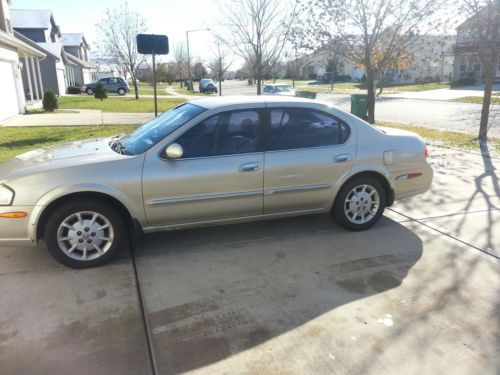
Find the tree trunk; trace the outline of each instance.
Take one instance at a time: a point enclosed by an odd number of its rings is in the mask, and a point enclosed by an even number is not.
[[[135,99],[139,99],[138,90],[137,79],[134,77],[132,77],[133,86],[134,86],[135,95]]]
[[[479,139],[483,141],[487,140],[489,118],[491,99],[492,89],[494,78],[494,70],[492,69],[486,72],[485,77],[485,83],[483,99],[479,131]]]
[[[219,72],[219,96],[223,95],[222,94],[222,86],[221,84],[222,80],[222,76]]]
[[[376,123],[375,122],[375,94],[374,75],[372,70],[368,68],[366,74],[367,78],[367,91],[368,99],[367,104],[368,110],[367,121],[372,124]]]
[[[257,95],[261,95],[261,91],[262,73],[262,67],[260,62],[258,62],[257,71],[257,78],[256,76],[257,82]]]

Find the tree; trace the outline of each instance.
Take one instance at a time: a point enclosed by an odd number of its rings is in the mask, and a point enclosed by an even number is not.
[[[192,70],[193,74],[193,75],[196,79],[200,79],[206,77],[208,73],[206,68],[200,60],[199,62],[195,63]]]
[[[363,67],[366,73],[368,97],[368,122],[375,123],[375,80],[380,77],[380,72],[393,64],[395,58],[406,53],[412,44],[418,40],[419,36],[438,27],[444,18],[438,19],[433,17],[437,11],[443,8],[444,0],[301,0],[303,10],[308,15],[303,17],[309,26],[306,30],[311,39],[339,38],[346,47],[346,57],[353,63]]]
[[[468,45],[465,43],[461,45],[457,44],[457,48],[464,48],[470,52],[475,53],[483,68],[485,82],[481,115],[479,130],[479,140],[486,141],[488,132],[492,90],[496,74],[497,64],[500,64],[500,0],[462,0],[461,7],[462,13],[468,17],[467,21],[459,27],[470,39],[471,43]]]
[[[44,110],[50,112],[54,112],[57,108],[58,110],[58,100],[53,91],[49,89],[44,93],[44,94],[42,102]]]
[[[137,50],[136,39],[137,35],[146,31],[146,22],[143,16],[136,12],[129,10],[127,2],[116,8],[106,10],[102,18],[96,26],[98,28],[100,37],[100,49],[113,58],[116,59],[117,65],[123,69],[131,79],[135,90],[135,98],[139,99],[137,83],[137,70],[146,59],[146,55],[139,54]]]
[[[220,38],[233,49],[236,54],[251,64],[254,78],[257,82],[257,95],[261,95],[261,87],[265,65],[273,67],[278,61],[284,49],[291,26],[296,17],[296,1],[262,0],[227,0],[219,5],[225,19],[226,31]]]
[[[182,83],[187,64],[187,50],[185,45],[182,41],[174,46],[174,55],[173,55],[175,62],[177,66],[177,71],[180,82],[182,88],[183,84],[184,83]]]
[[[94,97],[101,100],[101,102],[105,99],[107,98],[107,93],[108,91],[102,82],[98,81],[96,86],[94,90]]]
[[[233,62],[228,60],[229,52],[223,48],[221,39],[216,40],[215,52],[214,56],[209,61],[208,65],[212,73],[216,78],[219,83],[219,96],[223,95],[222,94],[222,85],[221,83],[223,79],[225,72],[229,69]]]

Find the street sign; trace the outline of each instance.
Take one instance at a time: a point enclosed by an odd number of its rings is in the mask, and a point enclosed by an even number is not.
[[[157,103],[156,76],[156,72],[155,55],[158,54],[164,55],[169,53],[169,49],[168,38],[166,35],[144,34],[138,34],[136,37],[138,53],[143,54],[152,54],[153,72],[154,103],[155,113],[155,118],[158,114]]]
[[[137,34],[137,44],[138,52],[142,54],[169,54],[169,47],[168,38],[166,35],[144,34]]]

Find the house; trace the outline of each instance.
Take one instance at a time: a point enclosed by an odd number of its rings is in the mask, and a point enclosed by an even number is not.
[[[14,35],[46,55],[48,56],[40,65],[42,72],[42,78],[44,89],[50,89],[57,95],[62,95],[66,94],[68,85],[75,85],[75,80],[73,72],[76,68],[76,63],[69,60],[59,39],[61,35],[59,27],[55,22],[52,12],[49,10],[29,10],[11,9],[11,15],[12,27],[14,30]],[[27,77],[23,73],[23,81],[27,82]]]
[[[73,77],[74,84],[81,86],[93,82],[97,80],[97,75],[98,67],[90,61],[89,56],[90,47],[82,33],[62,33],[60,40],[66,53],[67,58],[77,66],[66,74]]]
[[[455,51],[455,61],[453,75],[453,80],[458,81],[462,79],[470,79],[478,81],[484,80],[484,69],[478,57],[478,53],[480,46],[474,31],[478,27],[476,23],[478,19],[480,23],[485,21],[485,17],[478,13],[477,15],[468,19],[457,27],[457,31]],[[499,52],[495,72],[495,81],[500,81],[500,54]],[[497,51],[500,51],[500,31],[495,42]],[[500,12],[500,1],[497,1],[493,4],[498,8],[497,12]],[[483,11],[487,11],[486,7]]]
[[[386,80],[393,82],[404,83],[412,83],[430,78],[443,81],[449,79],[453,70],[454,56],[454,48],[455,36],[445,35],[426,35],[418,38],[410,47],[411,62],[409,66],[391,71],[386,76]],[[336,51],[330,51],[326,49],[320,49],[311,54],[299,58],[295,63],[299,79],[327,79],[331,73],[329,73],[331,61],[334,56],[339,60],[336,66],[336,72],[338,76],[345,75],[350,76],[352,80],[358,81],[362,78],[364,71],[362,67],[349,60],[347,56],[343,57],[335,56]]]
[[[4,120],[19,113],[24,113],[27,106],[36,104],[35,101],[39,103],[43,95],[44,88],[41,77],[40,62],[44,60],[46,55],[15,37],[12,27],[9,7],[11,0],[0,0],[0,80],[1,84],[0,97],[0,121]],[[29,101],[26,100],[25,91],[25,87],[27,87],[29,96]],[[26,86],[23,84],[22,75],[27,76]]]

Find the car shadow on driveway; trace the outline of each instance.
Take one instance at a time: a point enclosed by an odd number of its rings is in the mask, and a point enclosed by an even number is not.
[[[146,236],[136,244],[136,258],[145,304],[156,365],[159,373],[179,373],[204,367],[257,346],[271,339],[297,329],[314,319],[339,307],[398,287],[422,255],[422,241],[415,233],[398,223],[385,217],[372,229],[361,233],[348,232],[335,225],[328,216],[315,216],[179,231]],[[363,326],[368,321],[366,310],[352,317],[356,325]],[[289,355],[300,355],[292,344]],[[336,315],[331,319],[346,319]]]

